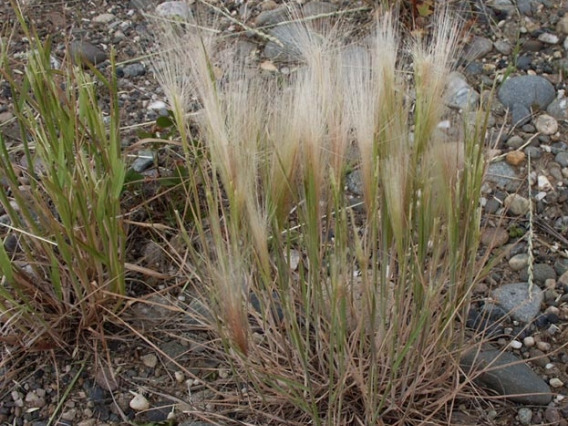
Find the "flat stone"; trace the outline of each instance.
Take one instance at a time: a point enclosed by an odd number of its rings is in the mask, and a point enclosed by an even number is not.
[[[491,296],[500,307],[504,310],[515,320],[527,323],[533,319],[539,314],[542,301],[544,297],[542,290],[538,286],[534,285],[531,292],[532,297],[529,296],[529,284],[526,282],[521,282],[502,285],[491,292]]]
[[[257,17],[255,21],[256,27],[259,28],[271,26],[287,21],[291,20],[291,15],[297,14],[299,9],[295,8],[291,9],[285,4],[283,5],[271,10],[265,10],[260,13]]]
[[[479,352],[472,350],[463,355],[461,362],[462,367],[467,374],[479,374],[475,380],[481,384],[514,402],[529,405],[547,405],[552,400],[552,396],[549,385],[525,363],[520,359],[510,353],[497,350],[488,350]],[[485,369],[490,371],[483,371]]]
[[[135,77],[143,75],[146,73],[146,68],[143,64],[139,63],[133,63],[126,65],[123,69],[123,71],[125,75],[131,77]]]
[[[93,18],[93,22],[96,23],[107,24],[115,20],[116,18],[117,17],[113,14],[109,13],[103,13]]]
[[[546,33],[546,32],[539,35],[538,40],[544,43],[553,45],[558,43],[560,41],[559,37],[555,34],[551,33]]]
[[[457,72],[451,72],[446,80],[448,80],[446,90],[447,102],[449,106],[461,109],[474,109],[477,105],[480,96],[467,82],[464,76]]]
[[[313,16],[329,14],[337,11],[338,7],[337,5],[329,2],[316,1],[312,1],[305,4],[302,8],[302,15],[305,17],[309,17]]]
[[[140,173],[152,166],[155,162],[155,152],[151,150],[142,150],[137,153],[136,158],[132,164],[132,168],[135,172]]]
[[[495,228],[484,228],[481,233],[480,240],[481,244],[495,248],[500,247],[507,243],[509,239],[509,235],[506,229],[500,227]]]
[[[556,280],[557,276],[556,272],[553,266],[549,265],[545,263],[538,263],[533,265],[533,281],[540,284],[544,284],[547,279],[552,279]],[[528,272],[526,268],[520,273],[520,278],[525,281],[528,280]]]
[[[482,58],[492,51],[493,47],[493,43],[487,38],[478,36],[473,39],[471,43],[467,47],[464,56],[464,60],[471,62]]]
[[[532,6],[533,0],[518,0],[517,4],[517,8],[518,8],[520,13],[526,16],[532,16],[533,12],[533,10]]]
[[[89,64],[96,65],[101,63],[108,59],[108,55],[104,51],[88,42],[84,41],[75,41],[71,43],[69,48],[69,52],[74,63],[77,64]]]
[[[505,206],[511,214],[518,216],[523,216],[529,212],[530,206],[530,201],[518,194],[510,194],[505,198],[504,203]]]
[[[153,5],[153,1],[151,0],[131,0],[130,2],[131,6],[137,9],[144,11],[149,10]]]
[[[510,41],[508,40],[499,40],[494,43],[494,45],[495,49],[500,53],[506,55],[508,55],[512,53],[513,47]]]
[[[516,149],[520,148],[525,143],[524,139],[517,135],[513,135],[515,136],[512,136],[507,140],[506,145],[511,148]]]
[[[503,189],[509,191],[516,191],[520,183],[517,177],[517,173],[516,168],[505,162],[501,161],[492,163],[487,166],[486,181],[487,181],[496,185],[498,189]]]
[[[512,4],[511,0],[494,0],[491,4],[491,8],[502,13],[509,15],[516,11],[516,7]]]
[[[280,41],[281,45],[280,45],[273,41],[269,41],[266,45],[264,51],[264,56],[272,61],[289,62],[300,61],[304,57],[300,47],[302,40],[303,40],[310,35],[306,34],[310,31],[303,25],[295,22],[278,26],[269,31],[270,35]]]
[[[183,1],[168,1],[158,5],[155,10],[157,15],[163,18],[177,20],[175,19],[188,20],[192,19],[192,12],[187,2]]]

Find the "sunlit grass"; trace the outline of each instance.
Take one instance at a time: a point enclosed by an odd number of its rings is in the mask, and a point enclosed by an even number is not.
[[[118,92],[114,77],[105,78],[98,70],[85,71],[66,62],[60,71],[50,66],[50,44],[40,40],[26,25],[22,15],[18,14],[21,28],[31,42],[23,75],[14,72],[10,65],[7,46],[3,45],[2,63],[3,77],[11,86],[15,116],[21,133],[21,144],[10,143],[0,134],[0,173],[3,177],[3,184],[0,188],[0,203],[9,220],[9,225],[4,226],[5,241],[11,234],[17,238],[17,246],[10,251],[0,244],[0,269],[3,277],[0,289],[0,309],[4,318],[2,336],[21,349],[70,347],[85,330],[102,327],[104,309],[114,309],[121,302],[115,297],[124,294],[124,232],[122,224],[120,200],[124,180],[125,168],[122,157],[119,132]],[[100,95],[108,100],[110,107],[108,115],[103,114]]]

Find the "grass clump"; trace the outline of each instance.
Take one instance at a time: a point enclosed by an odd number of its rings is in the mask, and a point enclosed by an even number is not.
[[[117,89],[114,77],[106,78],[94,68],[91,73],[66,62],[61,70],[53,69],[50,63],[50,45],[41,41],[26,25],[20,12],[19,22],[30,43],[24,73],[17,73],[11,68],[6,43],[2,43],[2,76],[10,84],[13,95],[14,115],[20,130],[20,143],[10,143],[0,134],[0,174],[3,180],[0,189],[0,202],[5,220],[3,224],[4,244],[0,246],[0,268],[2,275],[0,290],[0,311],[2,315],[2,339],[18,349],[72,348],[85,330],[101,330],[105,309],[114,310],[120,303],[115,296],[124,294],[124,253],[125,233],[122,225],[120,199],[125,172],[120,146]],[[102,92],[109,101],[109,113],[105,115],[99,96]]]
[[[444,88],[457,37],[457,27],[448,15],[439,11],[435,31],[428,43],[417,40],[404,45],[389,14],[379,17],[372,37],[345,46],[336,30],[317,32],[306,22],[294,27],[295,48],[305,61],[288,76],[266,76],[249,67],[226,40],[190,22],[187,27],[167,25],[160,28],[162,66],[157,73],[175,115],[188,162],[196,163],[196,176],[187,180],[187,210],[192,210],[195,223],[179,225],[189,244],[193,277],[198,276],[235,377],[248,390],[245,401],[261,423],[291,421],[303,424],[416,424],[443,419],[461,389],[459,360],[466,343],[464,325],[472,288],[481,269],[476,259],[480,219],[480,190],[484,167],[483,156],[484,118],[481,114],[475,127],[466,127],[464,140],[445,140],[436,129],[444,113]],[[361,175],[363,191],[363,210],[354,208],[344,192],[346,171],[353,168],[353,151]],[[186,119],[194,95],[202,107],[193,122]],[[199,159],[188,133],[191,125],[200,135]],[[401,69],[410,57],[413,68],[408,74]],[[298,255],[299,265],[290,266]]]

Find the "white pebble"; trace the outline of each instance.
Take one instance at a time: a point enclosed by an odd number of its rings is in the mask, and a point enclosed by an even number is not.
[[[559,42],[559,38],[556,34],[550,33],[546,33],[546,32],[539,35],[538,40],[544,43],[551,44],[556,44]]]
[[[539,175],[537,181],[537,185],[539,190],[545,190],[547,191],[553,189],[552,185],[546,176],[542,175]]]
[[[551,378],[549,381],[549,385],[554,388],[559,388],[563,386],[564,386],[564,384],[560,379],[556,378]]]
[[[535,345],[535,341],[534,337],[530,336],[523,338],[523,344],[527,347],[532,347]]]
[[[177,382],[179,383],[183,383],[185,379],[183,372],[179,371],[175,371],[174,374],[174,376]]]
[[[167,105],[165,102],[161,101],[153,101],[147,108],[148,110],[159,111],[163,109],[167,109]]]
[[[523,345],[520,341],[516,340],[512,340],[510,343],[510,347],[512,347],[514,349],[520,349]]]
[[[133,399],[131,400],[129,404],[130,408],[131,408],[136,411],[142,411],[147,410],[150,406],[148,400],[142,395],[134,392],[130,392],[135,395]]]

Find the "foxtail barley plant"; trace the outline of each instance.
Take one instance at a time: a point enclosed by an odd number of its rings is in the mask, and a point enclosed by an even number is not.
[[[458,28],[448,13],[440,12],[430,40],[403,41],[390,14],[378,18],[371,36],[345,45],[339,30],[316,28],[298,18],[293,28],[294,51],[303,59],[290,75],[265,75],[237,56],[229,40],[192,23],[160,25],[161,46],[157,74],[176,117],[187,162],[195,165],[195,174],[186,184],[188,206],[201,221],[180,225],[193,239],[192,263],[212,312],[217,312],[213,326],[221,338],[236,381],[249,387],[247,403],[264,422],[294,419],[299,424],[410,424],[441,420],[461,389],[459,364],[460,354],[465,347],[464,318],[481,265],[477,262],[485,116],[480,111],[476,126],[466,127],[464,140],[447,140],[436,129],[445,113],[445,83],[456,47]],[[354,167],[359,170],[363,189],[362,209],[353,207],[344,190],[346,173]],[[201,105],[197,117],[187,120],[188,106],[195,99]],[[190,126],[197,127],[198,145],[190,136]],[[293,256],[300,256],[299,264],[291,266]],[[196,155],[196,144],[206,155]]]

